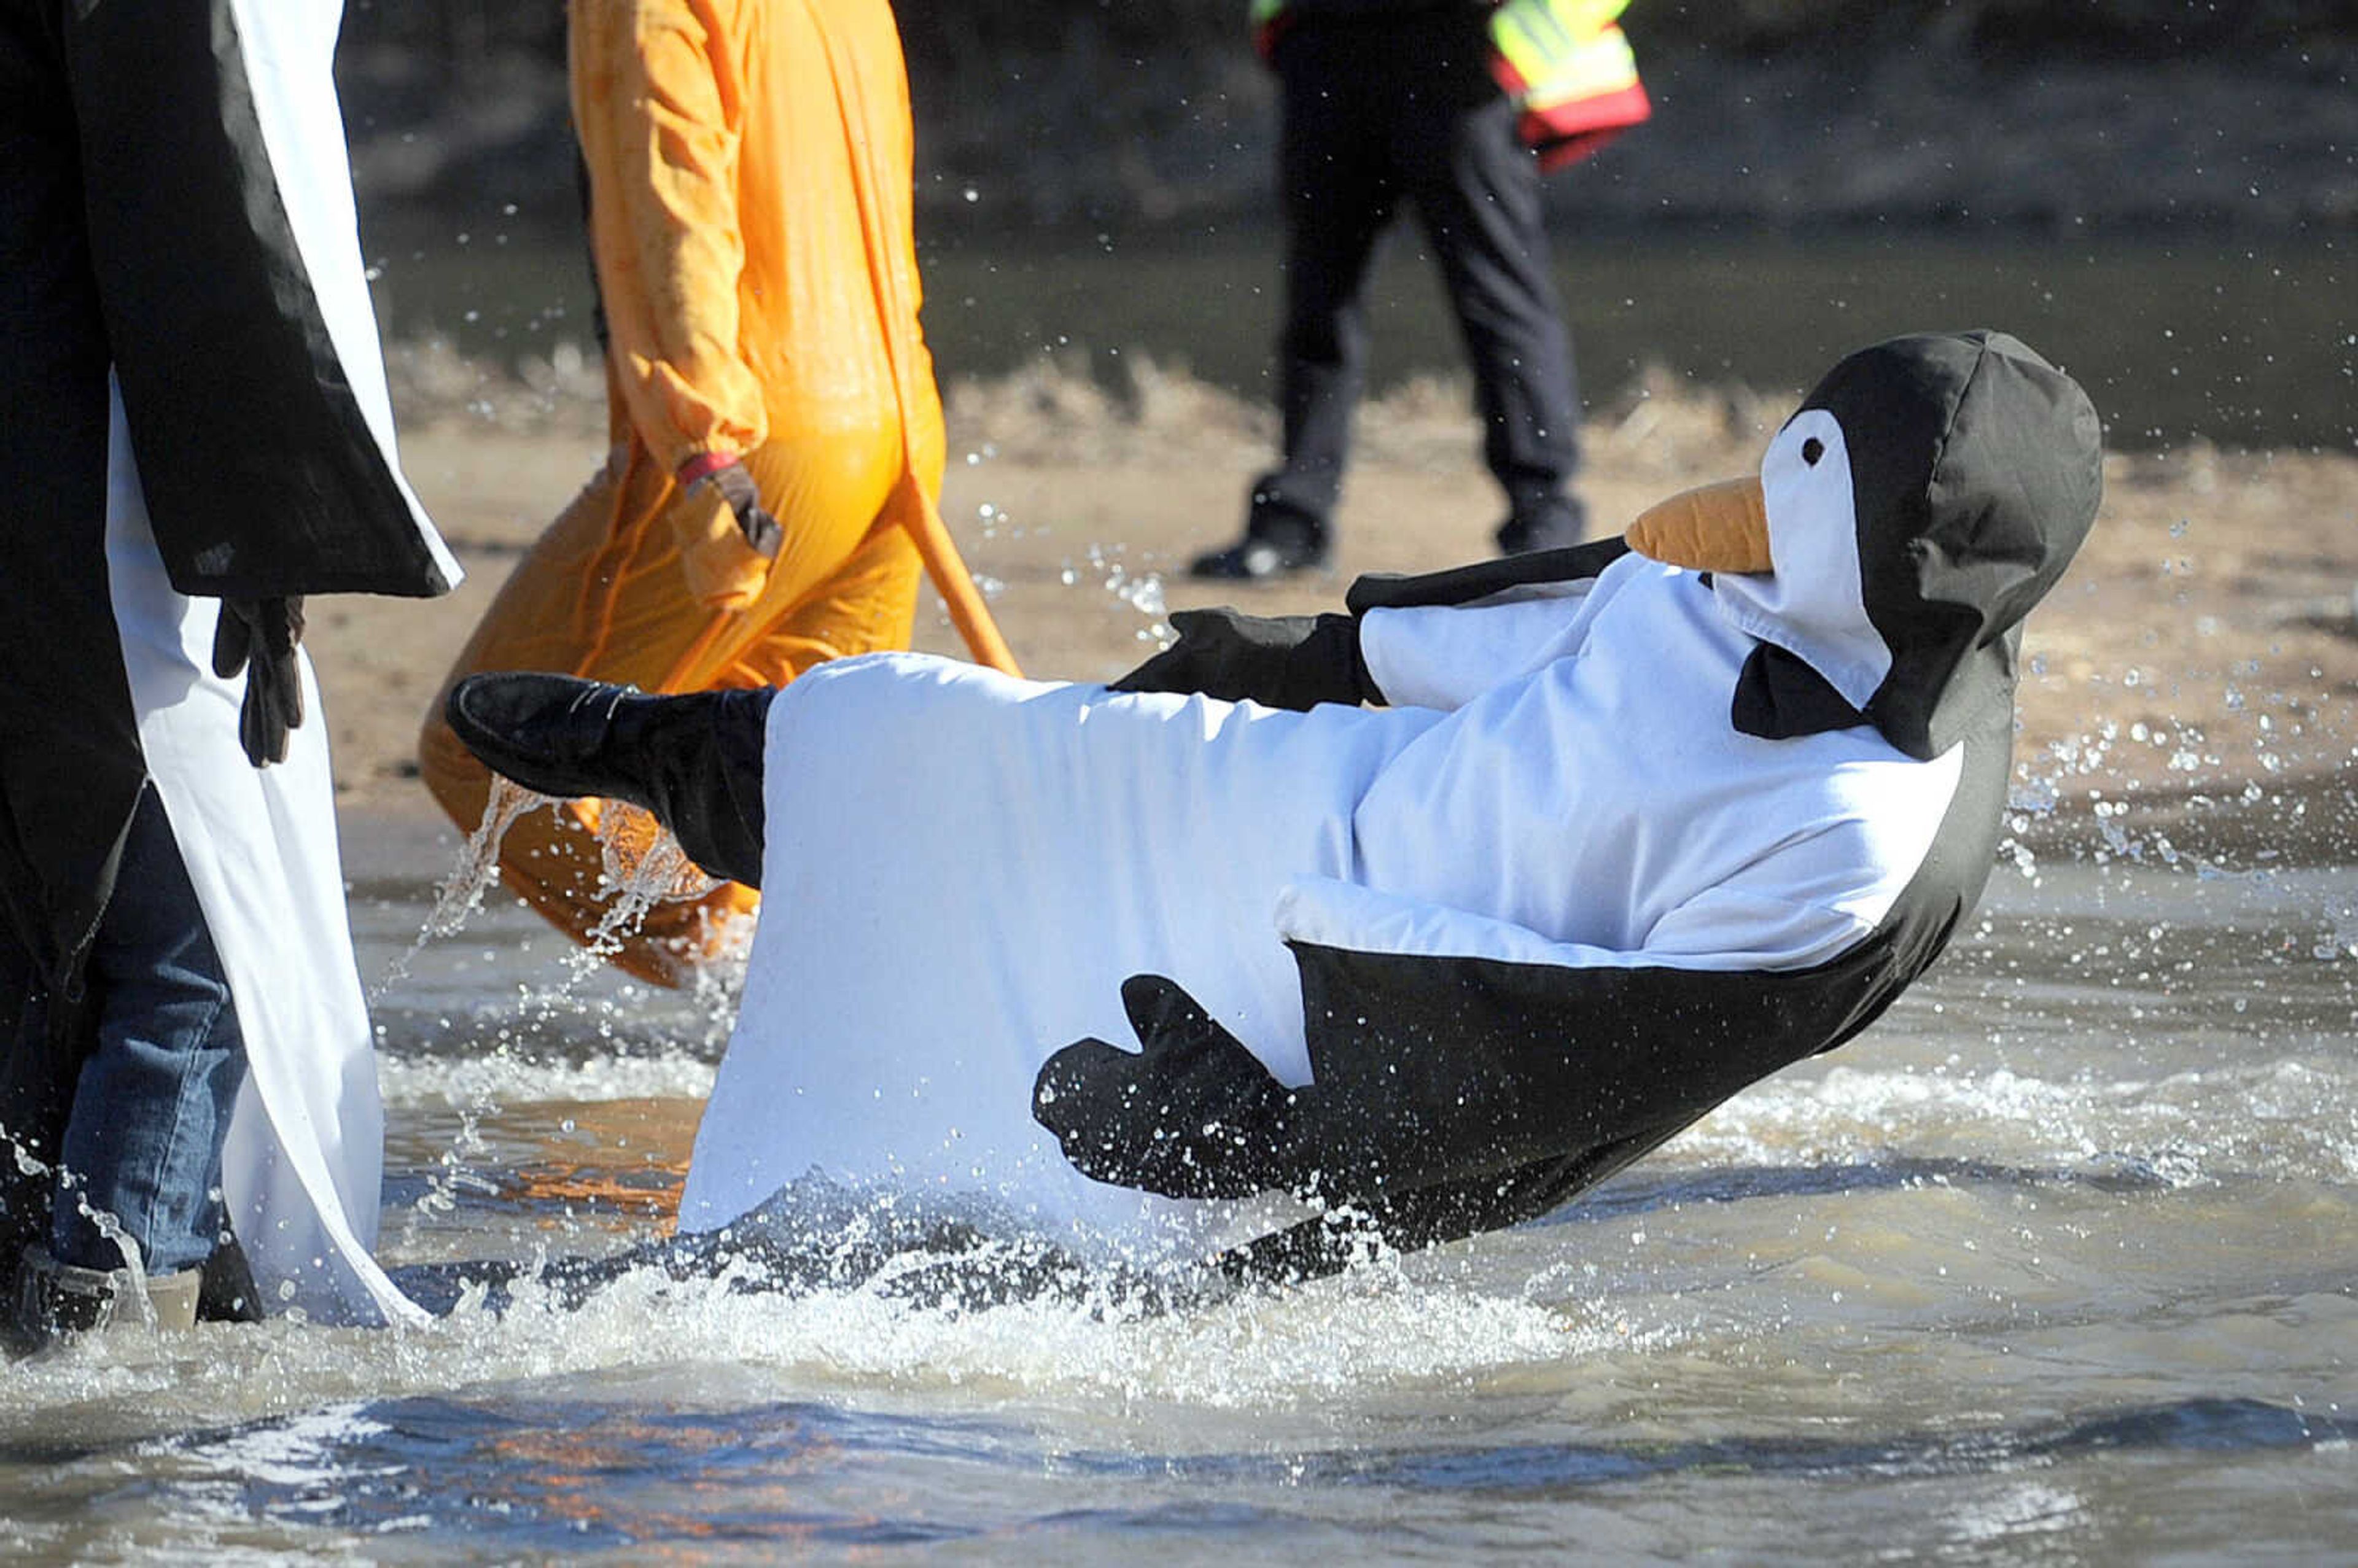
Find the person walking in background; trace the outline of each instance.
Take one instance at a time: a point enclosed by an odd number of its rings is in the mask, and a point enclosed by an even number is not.
[[[517,668],[570,672],[664,693],[781,685],[827,658],[909,643],[923,557],[979,658],[1011,668],[935,513],[944,456],[941,408],[918,319],[920,286],[913,248],[913,124],[900,39],[886,0],[571,0],[568,21],[573,114],[587,172],[589,222],[606,342],[611,445],[608,460],[519,565],[456,662],[446,686],[472,672]],[[501,849],[503,881],[576,940],[590,941],[606,914],[600,838],[631,837],[622,808],[589,800],[527,816],[508,830]],[[696,899],[656,905],[610,956],[624,969],[656,983],[678,984],[723,945],[756,894],[731,883]],[[449,732],[438,697],[420,738],[424,782],[459,826],[472,829],[484,815],[491,776]]]
[[[1365,289],[1374,256],[1403,199],[1413,207],[1441,268],[1472,365],[1486,462],[1507,496],[1508,514],[1494,538],[1506,554],[1572,545],[1585,535],[1584,507],[1570,488],[1579,465],[1578,406],[1571,348],[1552,280],[1541,203],[1541,174],[1584,156],[1650,112],[1625,38],[1614,24],[1627,0],[1254,0],[1256,44],[1281,83],[1280,203],[1287,232],[1285,313],[1278,350],[1282,461],[1253,481],[1243,538],[1195,558],[1190,575],[1209,579],[1260,579],[1324,566],[1366,359]]]
[[[333,1321],[422,1318],[371,1258],[380,1200],[382,1119],[370,1030],[347,924],[324,728],[301,639],[305,594],[440,594],[461,575],[400,473],[331,71],[341,6],[236,0],[203,6],[0,0],[0,1270],[12,1339],[89,1327],[126,1312],[164,1326],[291,1307]]]

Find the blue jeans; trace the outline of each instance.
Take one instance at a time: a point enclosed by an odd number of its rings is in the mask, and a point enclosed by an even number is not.
[[[50,1250],[62,1262],[102,1271],[124,1267],[123,1251],[83,1210],[103,1211],[138,1248],[146,1271],[159,1275],[202,1265],[222,1237],[222,1150],[245,1065],[243,1038],[230,989],[160,801],[151,785],[142,795],[122,856],[117,883],[92,946],[87,978],[97,1003],[97,1042],[80,1076],[60,1154],[71,1184],[57,1195]]]

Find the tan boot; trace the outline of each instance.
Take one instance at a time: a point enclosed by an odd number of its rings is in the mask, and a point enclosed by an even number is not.
[[[103,1328],[117,1323],[147,1323],[158,1332],[183,1332],[194,1328],[201,1274],[189,1269],[160,1277],[146,1276],[144,1292],[135,1294],[132,1270],[97,1271],[57,1262],[43,1247],[27,1247],[20,1266],[16,1319],[21,1331],[42,1341]]]

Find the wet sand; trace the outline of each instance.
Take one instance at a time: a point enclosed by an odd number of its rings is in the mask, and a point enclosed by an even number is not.
[[[2344,860],[2358,855],[2358,812],[2348,788],[2358,736],[2358,460],[2345,454],[2226,451],[2198,444],[2108,459],[2104,505],[2089,546],[2027,629],[2017,759],[2018,833],[2035,849]],[[1486,556],[1502,505],[1476,456],[1477,436],[1462,382],[1414,382],[1364,409],[1332,575],[1240,589],[1187,580],[1188,556],[1235,535],[1249,479],[1269,460],[1273,427],[1264,412],[1198,382],[1138,363],[1120,396],[1045,368],[946,391],[951,454],[942,508],[1026,673],[1048,678],[1109,679],[1147,654],[1167,610],[1229,600],[1267,614],[1332,609],[1357,572],[1426,570]],[[471,575],[459,592],[431,603],[341,597],[314,602],[308,641],[323,683],[348,838],[416,845],[449,838],[414,773],[416,727],[455,652],[514,563],[603,456],[603,407],[585,378],[537,390],[396,350],[393,357],[407,471]],[[1596,529],[1617,529],[1647,503],[1686,485],[1747,470],[1796,394],[1697,387],[1660,374],[1589,416],[1585,491]],[[957,654],[956,634],[930,591],[920,603],[917,646]]]

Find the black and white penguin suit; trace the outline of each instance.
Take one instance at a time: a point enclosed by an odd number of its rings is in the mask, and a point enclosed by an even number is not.
[[[1186,620],[1179,644],[1115,688],[1033,684],[906,654],[828,665],[778,695],[767,717],[765,900],[741,1016],[700,1132],[681,1212],[686,1229],[724,1225],[797,1177],[991,1198],[1042,1223],[1148,1249],[1226,1244],[1238,1270],[1320,1270],[1361,1244],[1333,1216],[1412,1247],[1531,1217],[1654,1147],[1759,1076],[1853,1037],[1933,959],[1978,897],[1992,865],[2008,776],[2018,623],[2063,570],[2093,517],[2102,477],[2097,418],[2078,386],[2012,338],[1979,333],[1898,339],[1844,359],[1771,441],[1758,480],[1682,502],[1682,517],[1747,507],[1761,536],[1747,559],[1659,535],[1655,559],[1615,542],[1414,579],[1362,579],[1344,615],[1286,622]]]
[[[221,602],[354,591],[420,597],[446,591],[462,575],[403,476],[359,239],[331,61],[342,7],[334,0],[0,0],[0,1273],[52,1201],[36,1162],[52,1157],[94,1022],[86,962],[143,790],[159,796],[234,994],[250,1067],[225,1153],[224,1185],[241,1239],[269,1299],[359,1317],[416,1314],[372,1261],[381,1144],[373,1055],[343,906],[323,722],[296,728],[284,762],[256,770],[238,747],[243,680],[217,677],[211,651]],[[297,649],[309,712],[319,697]]]

